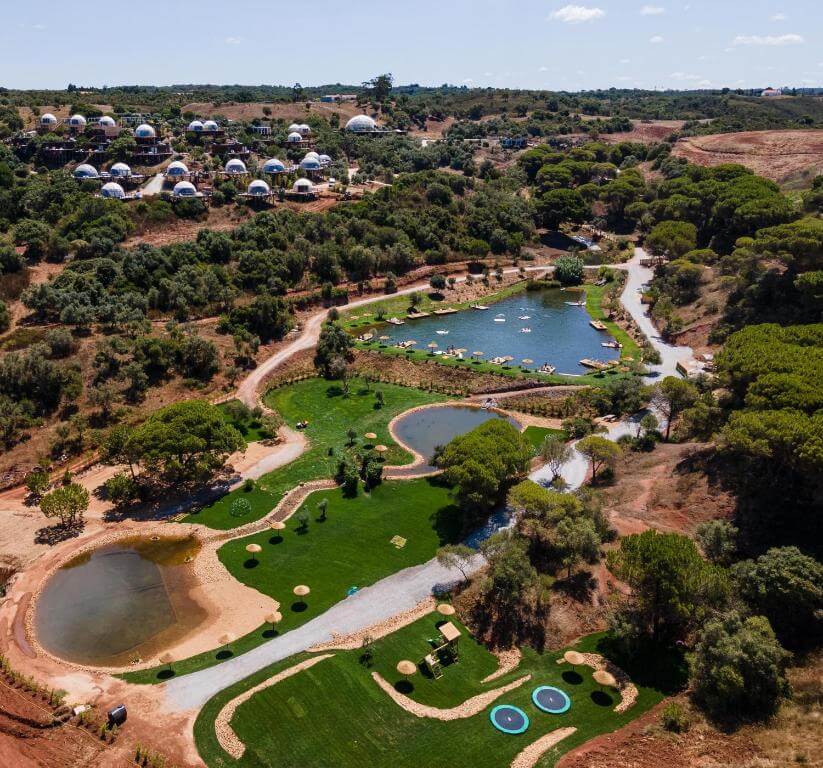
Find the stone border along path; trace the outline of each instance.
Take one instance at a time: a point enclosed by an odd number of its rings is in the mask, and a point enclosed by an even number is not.
[[[246,748],[244,743],[239,739],[230,724],[237,708],[257,693],[301,672],[326,659],[331,658],[335,654],[325,654],[313,657],[286,669],[239,695],[227,703],[219,712],[214,721],[215,734],[218,742],[225,752],[237,760],[243,757]]]
[[[613,710],[618,713],[622,713],[633,707],[638,695],[638,690],[630,678],[622,669],[599,654],[593,653],[582,653],[583,664],[590,667],[595,671],[605,670],[612,674],[618,683],[618,690],[622,700]],[[569,664],[562,657],[557,660],[557,664]]]
[[[452,708],[444,709],[422,704],[397,691],[393,685],[387,681],[377,672],[372,672],[372,677],[381,689],[401,708],[419,718],[428,718],[443,721],[450,721],[472,717],[482,711],[493,702],[510,691],[518,688],[531,679],[532,675],[528,674],[509,684],[477,695]]]
[[[510,768],[533,768],[549,749],[564,739],[576,732],[578,728],[572,727],[563,727],[550,732],[541,737],[523,749],[514,759],[510,764]]]
[[[522,653],[519,648],[515,647],[509,649],[500,651],[491,651],[498,658],[499,668],[488,675],[480,681],[483,684],[490,682],[503,676],[509,672],[517,668],[522,658]]]
[[[308,648],[331,641],[336,635],[360,632],[365,627],[388,621],[397,614],[412,610],[420,601],[430,597],[434,589],[462,579],[462,574],[455,569],[445,569],[434,560],[400,571],[341,601],[320,616],[243,654],[215,666],[172,679],[164,684],[168,706],[172,709],[188,709],[201,706],[218,692],[269,665]],[[636,249],[634,258],[623,267],[630,273],[620,300],[638,324],[645,313],[643,306],[626,298],[649,278],[650,271],[640,266],[639,261],[645,255],[642,249]],[[311,331],[307,326],[301,337],[275,358],[280,358],[276,364],[263,363],[257,370],[266,369],[254,382],[252,405],[257,405],[256,388],[269,373],[292,354],[313,345],[303,338]],[[579,487],[586,478],[587,462],[577,451],[561,473],[572,488]],[[608,438],[614,439],[637,428],[633,424],[641,417],[637,415],[609,427]],[[655,333],[649,340],[666,361],[663,351],[670,347]],[[483,567],[482,557],[478,555],[467,570],[471,573]],[[380,295],[348,306],[359,306],[385,298]],[[325,315],[325,310],[312,317],[317,321],[317,335]],[[540,469],[530,474],[532,480],[542,480]],[[402,291],[408,294],[422,287],[418,285]],[[546,267],[535,267],[530,269],[545,271]]]

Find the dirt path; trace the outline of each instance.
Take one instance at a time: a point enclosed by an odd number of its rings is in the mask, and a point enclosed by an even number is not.
[[[510,768],[533,768],[550,748],[577,731],[576,727],[567,727],[557,729],[546,734],[522,750],[514,759],[510,764]]]
[[[473,717],[507,692],[518,688],[531,679],[531,674],[526,675],[507,685],[477,695],[452,708],[444,709],[422,704],[397,691],[395,687],[376,672],[372,672],[372,678],[378,685],[398,706],[417,717],[448,721]]]

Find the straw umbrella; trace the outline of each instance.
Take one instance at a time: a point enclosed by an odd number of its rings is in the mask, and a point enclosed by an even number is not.
[[[531,359],[529,358],[525,358],[521,360],[522,363],[526,365],[531,364],[533,364],[534,361]]]
[[[484,354],[484,352],[482,351],[475,351],[472,353],[472,357],[482,357]]]
[[[265,618],[266,623],[271,624],[271,631],[274,632],[274,625],[278,623],[282,620],[282,614],[279,612],[275,612],[268,614]]]
[[[408,660],[402,660],[397,664],[396,668],[398,672],[405,677],[415,674],[417,670],[417,666],[412,661]]]
[[[306,585],[296,585],[293,590],[294,595],[301,598],[307,596],[311,592],[310,588]]]
[[[258,544],[252,543],[247,545],[245,549],[251,556],[252,561],[256,563],[257,561],[256,555],[262,551],[262,547]]]
[[[437,343],[432,341],[427,346],[432,352],[438,348],[438,344]]]
[[[160,663],[167,666],[169,673],[173,672],[172,665],[174,661],[174,658],[171,653],[165,652],[159,659]]]
[[[564,661],[574,667],[578,666],[583,664],[585,660],[582,654],[576,651],[570,650],[564,653],[563,657]]]
[[[374,447],[374,451],[378,452],[379,453],[384,453],[388,451],[388,450],[387,446],[380,444]]]
[[[617,688],[617,682],[614,676],[603,668],[593,673],[593,679],[601,687]]]
[[[277,531],[281,531],[286,528],[286,524],[282,521],[273,521],[269,526],[271,530]]]
[[[450,604],[442,603],[437,606],[437,610],[441,615],[446,616],[450,616],[455,614],[455,608]]]
[[[372,432],[369,432],[365,433],[364,438],[368,440],[373,440],[377,439],[377,437],[376,433]]]

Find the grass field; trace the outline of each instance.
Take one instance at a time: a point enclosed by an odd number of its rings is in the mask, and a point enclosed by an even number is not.
[[[264,398],[266,403],[280,414],[287,424],[293,426],[297,421],[308,420],[309,426],[304,430],[310,444],[308,450],[296,460],[262,477],[249,492],[239,489],[225,495],[210,505],[186,516],[183,522],[196,522],[216,529],[227,530],[261,518],[275,506],[285,493],[302,482],[334,476],[339,461],[349,450],[346,432],[353,427],[359,435],[353,451],[362,447],[364,434],[371,431],[378,435],[375,444],[384,444],[390,449],[385,455],[387,464],[401,464],[411,462],[411,456],[392,441],[387,425],[394,416],[410,408],[449,399],[445,396],[411,388],[385,384],[369,388],[360,379],[350,381],[350,394],[345,396],[337,383],[318,378],[314,378],[270,391]],[[231,516],[230,509],[232,502],[241,494],[251,503],[251,512],[241,517]],[[379,388],[384,398],[384,406],[378,409],[375,393]]]
[[[608,319],[603,311],[602,304],[604,293],[614,285],[607,282],[605,285],[586,284],[585,288],[586,292],[586,310],[593,319],[602,321],[606,326],[610,335],[622,345],[621,354],[621,359],[632,358],[637,361],[641,360],[642,352],[639,346],[629,334],[614,322]]]
[[[287,528],[276,536],[270,531],[228,542],[218,552],[219,559],[238,580],[278,600],[283,619],[277,630],[287,631],[322,613],[345,597],[349,587],[362,588],[405,568],[434,558],[438,546],[459,540],[461,515],[452,502],[449,488],[436,478],[404,481],[384,482],[369,493],[347,499],[339,488],[314,492],[301,507],[309,512],[309,525],[302,531],[294,514],[287,522]],[[291,594],[293,587],[300,584],[310,585],[311,594],[301,602]],[[264,550],[252,560],[244,548],[251,543],[259,544]],[[328,500],[326,519],[322,521],[316,504],[323,498]],[[395,535],[406,539],[405,545],[399,549],[390,542]]]
[[[523,435],[531,444],[536,452],[539,451],[546,437],[553,435],[560,437],[564,440],[568,440],[568,436],[565,430],[545,427],[529,426],[524,430]]]
[[[460,662],[445,667],[442,679],[434,680],[418,672],[406,682],[394,670],[399,659],[419,660],[430,648],[427,639],[435,636],[438,614],[432,614],[373,644],[373,667],[361,663],[362,650],[337,652],[332,658],[260,692],[239,707],[231,724],[247,748],[242,760],[234,761],[223,752],[214,736],[213,720],[224,704],[242,692],[306,657],[296,657],[269,668],[225,691],[206,703],[193,728],[199,752],[209,768],[278,768],[334,766],[338,768],[426,768],[430,766],[462,768],[504,768],[525,747],[549,731],[569,725],[579,729],[544,756],[537,766],[552,766],[563,753],[601,733],[612,731],[632,720],[661,700],[669,684],[656,686],[650,674],[643,680],[635,706],[621,715],[612,710],[619,700],[616,694],[603,693],[592,681],[590,668],[580,667],[576,676],[568,666],[555,663],[561,652],[540,654],[526,647],[519,668],[488,684],[478,682],[497,667],[496,658],[465,634],[460,641]],[[523,708],[532,722],[527,732],[514,737],[495,730],[488,721],[491,706],[471,718],[443,721],[413,716],[394,703],[370,677],[374,670],[397,687],[409,685],[403,692],[422,703],[443,708],[454,707],[468,698],[531,674],[533,679],[495,701]],[[531,693],[539,684],[560,686],[571,698],[572,708],[563,715],[544,714],[531,703]],[[589,636],[575,646],[579,651],[601,650],[602,636]]]
[[[283,618],[275,630],[281,634],[319,615],[344,598],[349,587],[364,587],[398,571],[431,559],[440,545],[459,540],[460,516],[449,495],[449,489],[435,478],[383,483],[367,495],[362,492],[355,498],[344,498],[340,489],[318,491],[308,497],[303,506],[312,513],[307,531],[300,532],[294,515],[286,522],[287,527],[278,537],[271,531],[228,542],[218,552],[219,559],[237,579],[280,601]],[[217,649],[174,662],[173,673],[179,676],[220,663],[227,656],[224,649]],[[261,616],[261,627],[235,640],[230,647],[231,655],[240,655],[274,636],[269,625],[265,625]],[[125,673],[120,676],[131,683],[152,684],[166,680],[166,667],[160,667]],[[312,593],[300,604],[292,593],[293,587],[299,584],[309,585]],[[318,522],[317,501],[328,498],[327,520]],[[254,563],[244,548],[250,543],[259,543],[263,549]],[[405,547],[397,548],[389,541],[396,535],[406,539]]]

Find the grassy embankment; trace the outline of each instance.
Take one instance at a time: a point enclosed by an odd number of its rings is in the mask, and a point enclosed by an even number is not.
[[[178,676],[215,665],[232,656],[246,652],[275,636],[293,629],[314,618],[345,598],[350,587],[362,588],[405,568],[423,563],[435,556],[438,546],[459,540],[461,518],[451,499],[449,489],[435,478],[383,483],[369,493],[347,498],[339,488],[319,491],[310,495],[301,507],[309,512],[309,523],[304,530],[298,525],[297,515],[290,517],[283,532],[268,531],[228,542],[218,552],[219,561],[240,581],[279,600],[282,621],[274,628],[264,623],[265,617],[261,615],[259,628],[233,642],[228,649],[217,649],[175,662],[172,667],[173,674]],[[148,684],[161,682],[171,676],[166,666],[122,674],[128,682]],[[306,597],[298,600],[291,591],[298,584],[308,585],[312,592]],[[250,543],[258,543],[263,550],[253,558],[244,549]],[[326,519],[321,521],[317,503],[324,498],[328,500]],[[401,548],[391,542],[396,535],[406,540]]]
[[[565,752],[602,733],[613,731],[647,711],[672,689],[674,672],[681,669],[667,658],[662,676],[648,658],[642,670],[626,670],[638,674],[639,695],[634,706],[621,715],[612,711],[618,700],[616,693],[603,691],[592,680],[590,668],[556,664],[562,651],[542,654],[525,647],[519,668],[485,685],[479,681],[498,667],[495,657],[470,637],[461,622],[460,662],[444,667],[444,676],[437,681],[420,672],[407,679],[397,674],[395,666],[402,658],[417,661],[431,648],[427,639],[435,637],[439,614],[432,614],[374,643],[372,667],[362,662],[362,649],[335,652],[335,656],[258,693],[238,708],[231,725],[247,749],[240,761],[233,760],[221,750],[214,733],[214,718],[226,702],[282,670],[308,657],[304,654],[278,663],[216,695],[201,711],[193,728],[198,749],[208,768],[306,766],[401,768],[442,765],[496,768],[507,766],[520,751],[546,733],[569,725],[578,729],[546,754],[537,765],[550,767]],[[525,733],[515,736],[499,733],[489,722],[490,707],[469,718],[447,721],[416,717],[396,705],[371,678],[373,670],[419,703],[444,708],[454,707],[469,698],[531,674],[533,678],[495,702],[516,705],[527,713],[532,723]],[[531,692],[539,685],[553,685],[564,689],[573,703],[568,713],[550,716],[537,709],[531,701]],[[603,652],[604,637],[590,635],[575,646],[577,650]]]
[[[225,495],[213,503],[186,516],[182,522],[200,523],[214,529],[227,530],[261,518],[273,509],[284,494],[302,482],[335,476],[339,460],[354,450],[362,448],[364,433],[373,432],[378,436],[374,443],[386,445],[389,449],[385,456],[387,464],[402,464],[410,462],[412,457],[392,441],[387,424],[398,414],[410,408],[449,399],[444,395],[388,384],[369,386],[357,378],[350,381],[350,394],[346,397],[337,383],[315,378],[269,391],[264,398],[266,404],[279,413],[286,423],[292,426],[301,419],[310,422],[304,433],[310,442],[307,451],[290,463],[262,477],[251,491],[237,490]],[[250,502],[252,512],[241,517],[234,517],[230,511],[232,502],[241,495]],[[358,438],[354,446],[349,449],[346,433],[350,427],[358,431]],[[383,393],[384,405],[378,409],[375,393],[378,389]]]

